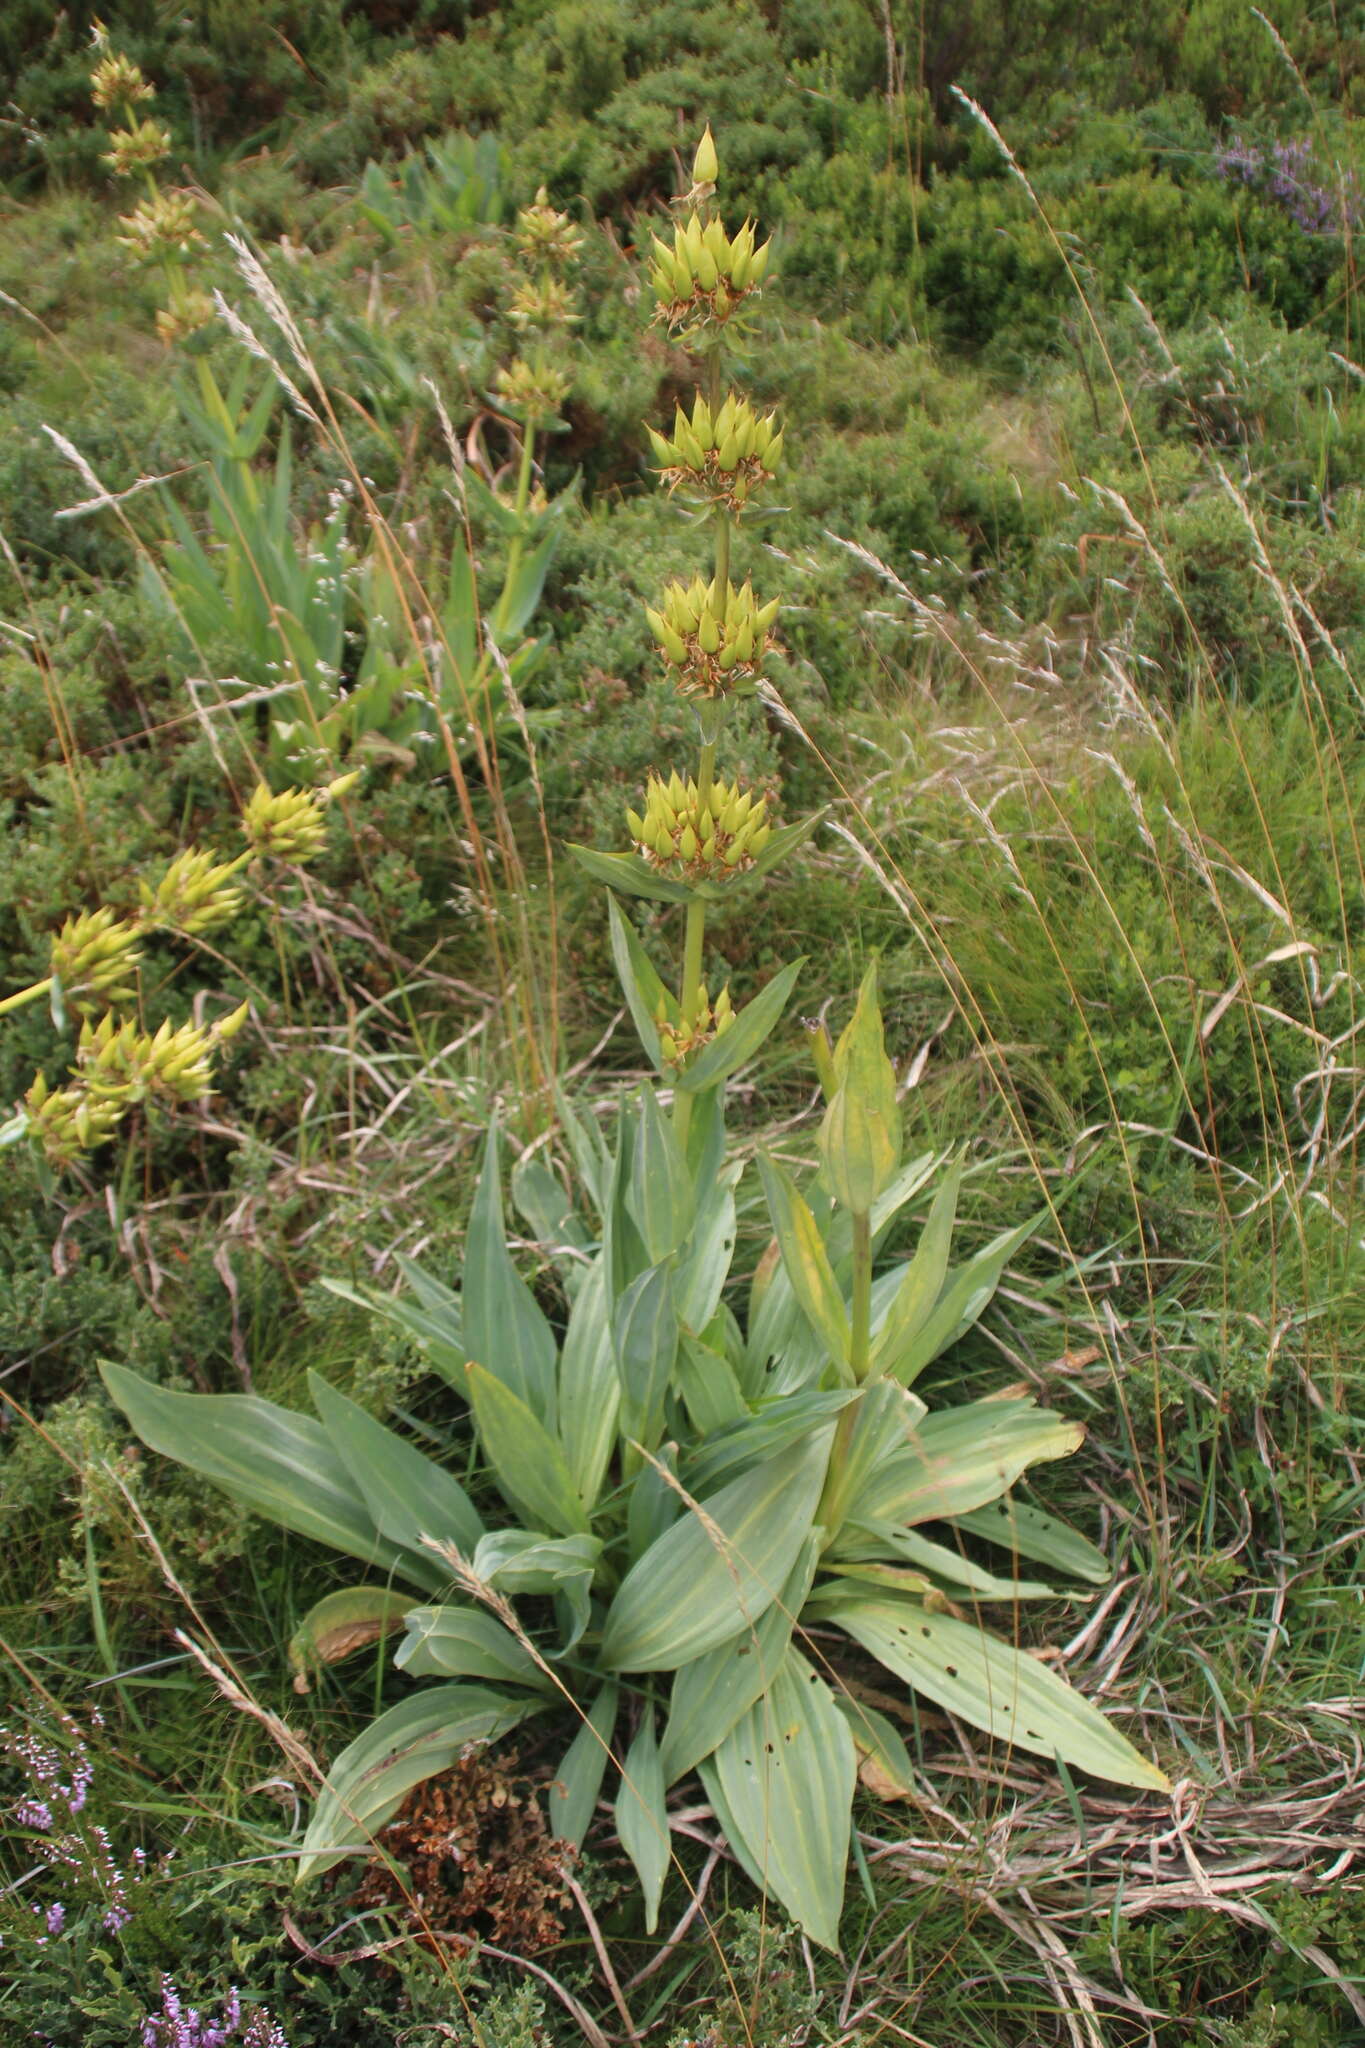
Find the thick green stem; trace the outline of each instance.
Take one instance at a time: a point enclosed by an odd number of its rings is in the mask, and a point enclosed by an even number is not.
[[[54,977],[49,977],[0,1000],[0,1016],[14,1011],[39,998],[51,989]]]
[[[841,1411],[831,1451],[825,1484],[815,1519],[824,1530],[826,1545],[836,1536],[846,1517],[848,1505],[845,1496],[847,1466],[862,1401],[861,1393]]]
[[[689,1036],[696,1022],[702,971],[705,922],[705,901],[694,897],[687,907],[680,1001],[684,1037]],[[680,1089],[675,1092],[674,1118],[676,1135],[680,1146],[685,1150],[689,1134],[693,1100],[691,1093]],[[703,761],[707,787],[710,782],[710,764],[706,762],[706,755],[714,756],[714,747],[704,750]]]

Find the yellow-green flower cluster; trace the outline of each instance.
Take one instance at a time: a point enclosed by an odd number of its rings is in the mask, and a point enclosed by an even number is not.
[[[95,1004],[110,1005],[133,1000],[137,992],[136,970],[142,958],[136,926],[104,907],[68,918],[51,942],[50,971],[59,983],[63,999],[77,1011]]]
[[[328,804],[348,791],[360,778],[354,771],[316,790],[293,788],[274,793],[264,784],[258,785],[243,811],[242,828],[251,851],[259,857],[268,857],[298,865],[308,862],[319,852],[325,840],[325,811]]]
[[[219,863],[212,852],[189,848],[178,855],[168,867],[154,891],[145,881],[139,881],[143,923],[180,933],[188,937],[199,936],[236,916],[244,897],[233,881],[241,862]]]
[[[537,280],[524,280],[514,293],[508,316],[513,325],[524,331],[571,327],[580,321],[572,291],[561,279],[543,275]]]
[[[131,176],[150,169],[166,158],[170,151],[171,139],[169,131],[156,122],[145,118],[122,129],[113,130],[110,136],[111,148],[102,158],[116,176]]]
[[[100,58],[91,75],[91,95],[95,105],[102,110],[124,107],[153,98],[156,90],[146,79],[137,64],[120,53],[107,53]]]
[[[115,238],[142,260],[160,260],[175,259],[187,253],[204,239],[196,224],[196,204],[188,194],[177,192],[158,192],[140,202],[129,215],[119,217],[124,232]]]
[[[771,477],[780,462],[784,438],[773,413],[759,415],[748,400],[731,393],[714,413],[705,397],[698,393],[689,418],[678,405],[671,439],[647,428],[660,473],[670,489],[686,483],[738,513],[753,490]]]
[[[695,325],[724,325],[741,305],[760,291],[768,270],[772,239],[758,246],[752,222],[747,219],[732,238],[717,215],[705,221],[694,211],[684,223],[674,228],[672,245],[653,235],[649,281],[657,303],[656,316],[672,329]]]
[[[733,1023],[734,1017],[728,984],[722,989],[712,1006],[705,983],[701,982],[697,989],[694,1012],[690,1023],[670,1022],[665,1005],[661,1004],[654,1015],[664,1059],[680,1067],[699,1049],[714,1038],[723,1035]]]
[[[715,578],[707,585],[696,575],[689,586],[675,579],[666,586],[661,610],[646,606],[646,618],[683,694],[711,697],[751,690],[767,649],[769,632],[780,608],[777,598],[759,607],[749,581],[737,588],[729,582],[722,600]]]
[[[201,1101],[212,1089],[212,1058],[219,1046],[234,1037],[245,1022],[250,1008],[246,1002],[212,1026],[185,1024],[174,1028],[168,1019],[151,1035],[130,1018],[118,1021],[109,1012],[94,1026],[87,1019],[80,1032],[74,1078],[60,1089],[51,1090],[41,1073],[24,1098],[28,1130],[53,1166],[69,1165],[110,1138],[133,1105],[157,1094],[176,1104]]]
[[[519,357],[497,371],[494,381],[495,392],[504,409],[533,425],[558,414],[570,388],[570,377],[554,365],[544,362],[534,365]]]
[[[577,259],[583,245],[583,238],[566,214],[550,206],[546,187],[542,185],[537,191],[533,204],[517,213],[516,244],[528,260],[548,264],[555,268],[566,267]]]
[[[168,346],[201,329],[215,317],[216,310],[210,294],[198,289],[189,289],[181,292],[172,306],[158,310],[154,321],[158,337]]]
[[[740,791],[738,784],[712,783],[704,799],[695,780],[685,782],[674,772],[667,781],[652,775],[647,786],[645,815],[627,810],[627,824],[640,854],[667,878],[688,882],[723,880],[752,866],[770,836],[765,796]]]

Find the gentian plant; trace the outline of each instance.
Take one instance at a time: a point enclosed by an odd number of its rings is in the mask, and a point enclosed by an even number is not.
[[[652,444],[666,487],[711,510],[713,573],[672,585],[648,616],[666,662],[699,717],[699,756],[692,771],[657,775],[628,821],[632,850],[578,856],[609,888],[612,947],[632,1017],[657,1078],[620,1103],[609,1135],[561,1101],[561,1123],[582,1191],[572,1200],[543,1162],[524,1163],[512,1183],[519,1207],[555,1264],[566,1309],[556,1322],[516,1270],[505,1233],[498,1133],[492,1130],[467,1230],[458,1292],[411,1265],[405,1298],[362,1298],[413,1336],[464,1406],[463,1473],[481,1463],[491,1484],[475,1501],[461,1479],[314,1375],[315,1420],[251,1397],[186,1395],[107,1367],[107,1386],[145,1442],[213,1478],[246,1505],[364,1562],[370,1578],[325,1598],[295,1639],[301,1670],[362,1640],[396,1638],[395,1663],[422,1687],[382,1713],[335,1759],[308,1826],[298,1872],[303,1879],[366,1847],[414,1784],[533,1716],[573,1718],[548,1797],[555,1829],[577,1846],[609,1781],[619,1839],[636,1866],[651,1930],[670,1863],[669,1789],[696,1771],[737,1860],[819,1943],[836,1944],[860,1752],[907,1788],[912,1765],[894,1724],[852,1695],[839,1674],[850,1643],[912,1692],[1018,1749],[1129,1787],[1162,1791],[1164,1774],[1051,1667],[985,1630],[979,1608],[1050,1594],[1018,1561],[1102,1583],[1106,1561],[1084,1537],[1011,1492],[1028,1467],[1075,1451],[1084,1432],[1018,1391],[930,1410],[913,1383],[979,1319],[1029,1222],[954,1265],[951,1245],[961,1165],[942,1172],[910,1260],[878,1272],[878,1251],[898,1216],[934,1179],[934,1157],[903,1161],[897,1088],[870,969],[838,1043],[814,1037],[824,1107],[816,1178],[802,1189],[774,1158],[758,1162],[773,1242],[744,1287],[732,1273],[743,1166],[726,1145],[724,1089],[781,1019],[802,963],[786,966],[742,1009],[706,984],[707,906],[753,887],[811,828],[772,825],[763,799],[726,778],[716,762],[734,696],[759,678],[775,609],[730,575],[734,529],[780,463],[782,428],[725,385],[723,342],[767,281],[767,254],[747,223],[730,235],[716,210],[717,156],[707,129],[672,242],[656,240],[650,276],[662,320],[704,356],[704,390]],[[653,967],[617,896],[675,904],[684,911],[681,973],[674,988]]]

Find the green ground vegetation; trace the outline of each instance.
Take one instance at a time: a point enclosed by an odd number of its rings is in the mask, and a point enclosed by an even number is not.
[[[123,2045],[155,2008],[160,1971],[205,2005],[235,1984],[283,2021],[291,2046],[673,2040],[964,2043],[973,2048],[1328,2048],[1365,2038],[1365,1894],[1360,1884],[1362,927],[1365,919],[1365,361],[1356,251],[1365,216],[1365,37],[1350,11],[1288,1],[1124,8],[564,0],[564,5],[112,4],[104,27],[157,88],[161,190],[193,194],[199,241],[168,280],[120,239],[133,185],[109,178],[109,116],[91,105],[91,10],[13,2],[0,22],[0,722],[0,1002],[49,976],[54,933],[101,905],[130,920],[184,846],[236,861],[251,792],[348,776],[305,859],[255,858],[230,924],[193,934],[145,926],[138,998],[146,1027],[207,1025],[251,1004],[203,1102],[138,1101],[107,1144],[57,1160],[24,1135],[0,1151],[0,1636],[5,1724],[85,1742],[96,1770],[79,1829],[106,1828],[131,1912],[113,1931],[97,1875],[53,1935],[31,1829],[0,1833],[0,2041]],[[322,1284],[393,1292],[405,1257],[453,1281],[490,1116],[513,1157],[571,1169],[561,1101],[591,1121],[638,1068],[600,897],[562,847],[617,848],[648,771],[691,758],[695,722],[665,681],[643,607],[708,545],[653,485],[643,428],[694,397],[696,366],[647,315],[647,250],[708,116],[724,148],[728,210],[771,228],[780,285],[740,351],[744,388],[786,425],[779,509],[745,524],[736,566],[782,603],[770,696],[742,706],[726,760],[786,820],[826,805],[823,825],[749,910],[712,918],[711,973],[747,1000],[796,954],[810,962],[770,1058],[731,1089],[732,1123],[810,1163],[819,1115],[803,1013],[842,1022],[875,951],[908,1152],[964,1156],[958,1227],[971,1247],[1047,1208],[979,1325],[929,1369],[929,1398],[968,1399],[1016,1382],[1089,1432],[1079,1455],[1043,1470],[1036,1500],[1102,1537],[1115,1577],[1100,1595],[1020,1605],[1007,1632],[1051,1654],[1181,1781],[1172,1815],[998,1751],[930,1712],[898,1722],[916,1769],[911,1800],[864,1770],[840,1952],[813,1956],[699,1831],[663,1890],[662,1933],[705,1897],[676,1948],[646,1936],[630,1870],[605,1830],[585,1847],[548,1950],[482,1919],[482,1951],[426,1938],[400,1898],[292,1889],[312,1755],[328,1757],[401,1689],[375,1647],[294,1687],[289,1642],[338,1566],[137,1445],[97,1377],[107,1360],[165,1386],[306,1403],[309,1371],[434,1450],[460,1444],[458,1408],[411,1338]],[[556,390],[528,464],[506,376],[528,346],[518,218],[540,190],[580,237]],[[0,1120],[77,1063],[81,1013],[40,999],[0,1013]],[[543,1308],[564,1314],[543,1206],[511,1224]],[[507,1770],[529,1800],[563,1745],[525,1734]],[[634,905],[636,930],[661,966],[676,944],[666,905]],[[764,1253],[755,1175],[740,1202],[738,1273]],[[479,621],[497,619],[508,666],[479,659]],[[891,1712],[871,1665],[848,1676]]]

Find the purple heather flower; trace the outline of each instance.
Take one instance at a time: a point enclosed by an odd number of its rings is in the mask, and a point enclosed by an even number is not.
[[[65,1921],[65,1906],[60,1902],[53,1902],[48,1908],[45,1918],[46,1926],[49,1934],[54,1936],[62,1932]]]

